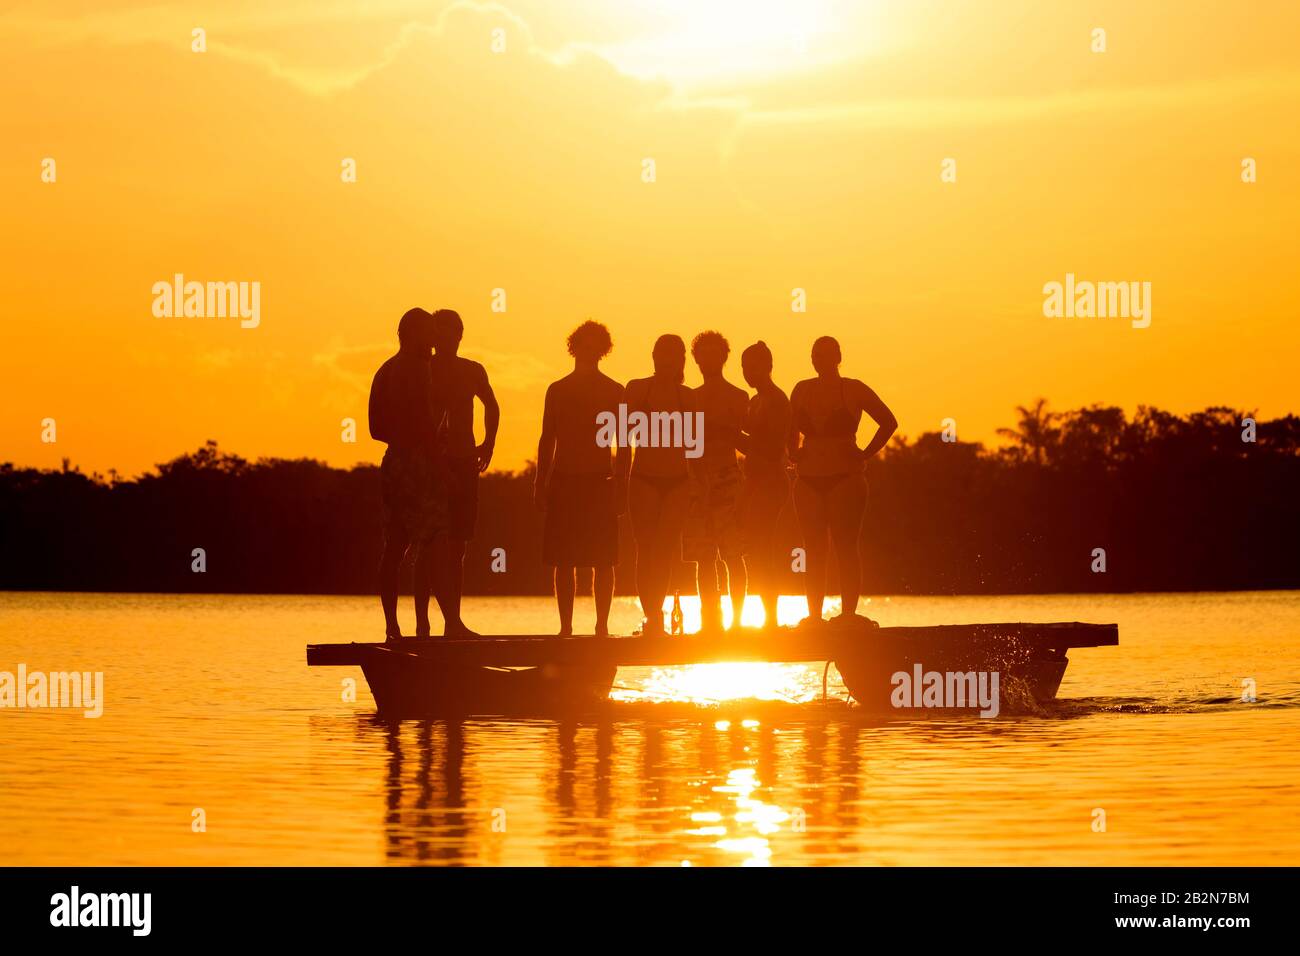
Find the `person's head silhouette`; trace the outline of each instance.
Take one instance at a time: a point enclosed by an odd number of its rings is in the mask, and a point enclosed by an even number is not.
[[[762,385],[770,381],[773,364],[773,356],[768,346],[761,340],[742,351],[741,359],[742,373],[747,384],[752,388],[757,389]]]
[[[433,334],[433,346],[439,354],[455,355],[463,336],[464,326],[461,318],[456,311],[449,309],[440,309],[432,314]]]
[[[656,377],[678,383],[683,382],[686,357],[686,347],[682,338],[674,334],[664,334],[657,339],[652,350],[652,358]]]
[[[398,331],[399,345],[402,350],[416,351],[427,350],[432,347],[432,316],[426,310],[417,307],[409,310],[399,320]]]
[[[612,339],[606,325],[592,320],[588,320],[580,324],[567,338],[567,349],[579,364],[595,365],[611,351],[613,346]]]
[[[729,344],[726,339],[720,332],[710,330],[697,334],[692,343],[692,355],[704,376],[720,375],[729,354]]]
[[[839,342],[831,336],[821,336],[813,344],[811,352],[811,361],[814,368],[820,375],[836,374],[842,358]]]

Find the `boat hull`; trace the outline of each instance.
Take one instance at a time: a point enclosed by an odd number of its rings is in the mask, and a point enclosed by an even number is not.
[[[921,673],[960,674],[998,674],[998,711],[1013,711],[1029,704],[1041,704],[1055,699],[1068,664],[1064,650],[1021,647],[1014,644],[977,642],[962,646],[921,641],[874,641],[868,636],[860,647],[839,655],[834,663],[854,701],[866,709],[878,712],[930,713],[936,711],[978,713],[979,707],[969,703],[964,707],[917,707],[898,704],[907,695],[896,692],[905,683],[895,675],[907,674],[909,689],[914,683],[918,665]]]
[[[608,665],[549,665],[515,668],[446,664],[413,654],[377,647],[360,663],[380,716],[401,718],[447,714],[476,715],[514,715],[581,711],[590,709],[607,699],[618,668]]]
[[[618,667],[661,667],[734,662],[786,662],[835,661],[851,696],[868,711],[972,710],[958,692],[986,672],[984,713],[994,673],[998,675],[999,712],[1030,711],[1055,697],[1067,666],[1066,650],[1118,645],[1118,628],[1115,624],[1001,622],[883,627],[864,622],[790,628],[742,629],[680,637],[646,636],[615,637],[607,636],[499,635],[460,639],[392,639],[383,643],[361,642],[307,645],[307,665],[362,667],[380,713],[399,716],[447,713],[516,715],[588,712],[607,701]],[[912,708],[895,677],[901,672],[913,675],[913,683],[933,689],[935,683],[928,675],[938,671],[951,695],[932,708],[933,698],[911,691]]]

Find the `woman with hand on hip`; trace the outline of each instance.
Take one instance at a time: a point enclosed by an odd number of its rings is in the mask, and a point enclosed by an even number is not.
[[[820,623],[826,588],[830,549],[833,544],[838,559],[843,607],[836,621],[854,620],[861,587],[860,533],[867,499],[865,463],[886,445],[898,426],[896,418],[877,394],[862,381],[843,377],[838,370],[842,358],[838,341],[825,335],[814,342],[810,356],[817,376],[797,383],[791,394],[791,424],[788,453],[796,468],[793,498],[807,556],[805,576],[810,621]],[[866,448],[857,445],[857,430],[864,411],[878,426]]]

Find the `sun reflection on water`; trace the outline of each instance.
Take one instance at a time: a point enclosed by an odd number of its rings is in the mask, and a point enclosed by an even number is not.
[[[612,700],[663,703],[668,702],[707,705],[745,699],[801,703],[817,699],[821,694],[822,668],[805,664],[789,663],[738,662],[661,667],[653,668],[636,689],[616,689],[610,694]],[[795,625],[807,615],[807,601],[802,595],[781,595],[777,604],[778,623],[783,626]],[[684,629],[687,634],[698,633],[701,626],[700,599],[694,595],[681,596]],[[743,628],[762,628],[765,620],[763,607],[756,595],[748,595],[741,614]],[[723,626],[730,630],[734,622],[729,603],[723,602]],[[828,612],[838,611],[838,599],[828,599],[825,607]],[[668,614],[672,601],[668,598],[663,609]],[[757,722],[745,721],[745,727],[756,726]],[[725,729],[721,721],[717,729]]]
[[[613,700],[661,703],[690,703],[707,706],[725,701],[749,699],[764,701],[808,702],[817,699],[821,692],[821,669],[810,665],[746,662],[691,665],[653,669],[637,689],[616,689],[610,693]],[[720,720],[718,729],[726,730],[730,722]]]
[[[791,819],[791,814],[775,804],[767,803],[754,795],[761,786],[754,768],[734,768],[728,775],[726,784],[713,787],[713,792],[733,796],[735,811],[731,818],[737,826],[737,832],[734,836],[726,825],[693,832],[724,837],[713,844],[720,850],[743,857],[741,866],[767,866],[771,864],[772,851],[768,838],[781,830],[781,824]]]

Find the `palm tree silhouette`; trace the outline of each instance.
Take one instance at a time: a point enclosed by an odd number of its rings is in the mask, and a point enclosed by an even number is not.
[[[1038,466],[1043,465],[1050,450],[1054,449],[1060,437],[1060,429],[1056,425],[1061,415],[1047,410],[1048,403],[1045,398],[1038,398],[1030,407],[1018,406],[1016,410],[1019,420],[1015,428],[999,428],[997,434],[1013,441],[1015,456],[1021,460],[1030,459]]]

